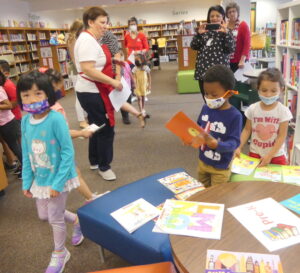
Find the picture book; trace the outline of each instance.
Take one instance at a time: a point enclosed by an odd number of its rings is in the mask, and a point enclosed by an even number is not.
[[[180,111],[171,118],[171,120],[166,123],[165,127],[180,138],[183,142],[188,144],[195,148],[199,148],[203,143],[204,145],[204,136],[203,138],[204,129],[200,127],[197,123],[192,120],[184,113]]]
[[[247,273],[251,272],[256,273],[283,273],[283,269],[279,255],[262,254],[256,253],[234,252],[218,250],[207,250],[206,269],[205,273]]]
[[[160,179],[158,179],[158,181],[174,193],[177,194],[181,193],[188,190],[202,186],[203,186],[202,183],[201,183],[189,175],[185,172],[179,172]]]
[[[266,247],[269,251],[273,251],[296,244],[300,243],[300,219],[294,214],[271,198],[264,199],[230,208],[228,210],[244,227]]]
[[[160,211],[154,206],[142,198],[139,199],[111,213],[111,216],[118,222],[130,233],[131,233],[158,215],[159,215]]]
[[[184,235],[204,238],[213,239],[220,239],[223,219],[224,208],[223,204],[208,203],[184,201],[180,200],[173,200],[167,199],[165,203],[162,211],[157,221],[153,231],[171,234]]]
[[[198,187],[191,189],[175,195],[176,198],[180,200],[185,200],[187,199],[196,193],[205,189],[205,187],[203,186],[198,186]]]
[[[298,194],[288,199],[281,202],[280,203],[289,209],[299,214],[300,214],[300,194]]]
[[[295,184],[300,185],[300,166],[282,166],[283,181],[287,183],[291,183]]]
[[[267,166],[263,167],[260,167],[255,169],[254,178],[256,178],[268,180],[275,182],[277,182],[281,181],[281,166]]]
[[[260,161],[259,159],[248,156],[244,154],[241,154],[240,157],[241,158],[235,157],[232,163],[231,171],[234,173],[245,175],[250,175],[258,165]]]

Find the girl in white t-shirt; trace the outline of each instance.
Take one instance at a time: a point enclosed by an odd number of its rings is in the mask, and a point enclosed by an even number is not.
[[[246,110],[245,114],[247,118],[246,124],[241,135],[241,142],[240,146],[236,151],[236,155],[239,156],[241,150],[251,135],[250,150],[249,155],[253,157],[261,159],[260,167],[264,166],[270,163],[275,164],[286,165],[287,161],[285,149],[285,142],[287,134],[289,120],[292,120],[292,115],[289,109],[280,102],[278,100],[284,88],[284,81],[281,72],[275,68],[270,68],[260,74],[258,78],[258,91],[261,101],[253,104]]]

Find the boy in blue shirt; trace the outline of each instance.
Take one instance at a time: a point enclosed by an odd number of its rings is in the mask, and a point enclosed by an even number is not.
[[[204,136],[204,145],[199,150],[199,156],[198,177],[199,181],[203,183],[205,187],[228,182],[231,174],[230,167],[235,149],[239,146],[242,127],[242,116],[238,110],[230,104],[228,100],[234,93],[232,90],[235,84],[235,79],[231,70],[223,65],[216,65],[207,70],[204,76],[204,92],[206,103],[202,109],[197,122],[207,132]]]

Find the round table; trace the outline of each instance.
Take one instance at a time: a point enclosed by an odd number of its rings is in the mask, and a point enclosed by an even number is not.
[[[232,182],[211,187],[192,196],[188,201],[193,201],[219,203],[225,204],[223,223],[221,236],[220,240],[196,238],[196,237],[174,235],[170,235],[172,251],[175,263],[180,272],[199,273],[205,272],[205,266],[207,250],[211,249],[238,252],[245,252],[280,255],[281,261],[283,265],[283,271],[289,273],[300,273],[300,260],[298,256],[300,252],[300,244],[294,245],[274,252],[270,252],[245,228],[226,210],[228,208],[246,203],[251,202],[270,197],[277,201],[282,201],[300,193],[300,187],[288,184],[272,182],[260,182]]]

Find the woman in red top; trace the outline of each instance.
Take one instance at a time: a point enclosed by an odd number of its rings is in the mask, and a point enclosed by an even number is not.
[[[127,58],[129,57],[132,52],[133,50],[135,54],[140,53],[145,54],[149,49],[147,38],[142,32],[138,32],[137,27],[137,20],[135,17],[131,17],[128,21],[129,32],[125,35],[124,40],[124,45],[126,49],[127,53]]]
[[[250,42],[251,37],[250,36],[250,31],[248,26],[245,21],[239,21],[240,7],[236,3],[232,2],[227,5],[226,10],[226,17],[229,19],[227,27],[231,30],[236,41],[236,45],[235,52],[231,55],[230,66],[232,71],[235,72],[239,68],[243,68],[247,60],[249,60]]]

